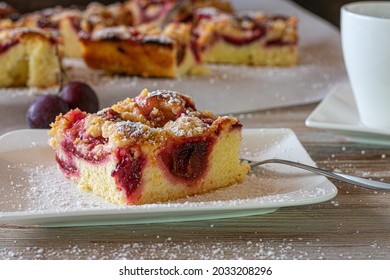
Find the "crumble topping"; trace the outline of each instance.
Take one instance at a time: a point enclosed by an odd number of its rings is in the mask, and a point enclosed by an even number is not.
[[[151,43],[155,42],[164,45],[171,45],[175,42],[172,39],[172,38],[162,35],[158,35],[156,34],[154,35],[148,35],[144,36],[142,41],[146,43],[153,42]]]
[[[1,42],[10,41],[14,40],[25,34],[37,34],[41,35],[45,37],[49,37],[50,33],[44,30],[39,28],[19,27],[18,28],[6,29],[0,30],[0,40]]]
[[[91,35],[91,39],[94,40],[106,40],[111,39],[128,40],[135,37],[134,34],[135,29],[130,27],[120,26],[116,26],[118,27],[108,27],[104,28],[94,31]]]
[[[132,141],[137,140],[142,138],[149,139],[153,138],[151,133],[154,133],[153,128],[139,122],[123,121],[121,121],[113,124],[108,124],[108,125],[107,129],[104,129],[104,132],[110,132],[117,133],[120,138],[121,136],[123,141]]]
[[[228,13],[224,13],[214,8],[205,8],[196,11],[196,19],[194,33],[198,36],[197,41],[202,45],[207,45],[211,43],[220,36],[228,38],[237,43],[242,41],[247,43],[261,38],[264,42],[280,42],[293,44],[297,42],[297,35],[295,29],[297,25],[297,16],[292,16],[288,17],[282,16],[270,16],[261,11],[246,11],[238,13],[234,15]]]
[[[182,43],[186,42],[186,43],[190,41],[191,39],[191,28],[189,24],[177,23],[170,23],[162,30],[162,34]]]
[[[177,92],[169,90],[159,90],[161,89],[152,92],[148,92],[145,90],[143,91],[140,96],[142,96],[146,98],[151,97],[151,98],[156,97],[160,100],[160,96],[167,104],[177,107],[178,106],[185,106],[186,103],[193,103],[192,99],[188,96],[182,95]],[[183,96],[184,97],[186,98],[184,100]]]
[[[176,42],[179,42],[183,44],[189,42],[191,37],[190,32],[190,25],[180,23],[172,23],[167,25],[163,30],[158,25],[152,24],[142,24],[135,27],[122,25],[109,27],[95,28],[91,34],[85,33],[80,35],[85,39],[89,38],[94,41],[105,40],[130,40],[139,41],[145,43],[157,43],[163,45],[172,45]]]
[[[177,119],[178,120],[168,122],[164,127],[164,129],[171,131],[174,135],[181,136],[189,137],[201,135],[208,129],[209,129],[209,126],[200,119],[196,117],[192,117],[183,115],[182,116]]]
[[[58,127],[72,127],[76,125],[83,127],[82,137],[88,138],[107,139],[109,145],[125,146],[134,143],[149,143],[153,144],[163,142],[174,137],[209,136],[215,134],[221,129],[234,127],[239,123],[237,119],[228,117],[218,117],[209,111],[197,111],[194,106],[193,100],[188,96],[180,94],[174,91],[166,90],[159,90],[150,92],[146,88],[139,96],[121,101],[109,108],[104,109],[95,114],[86,114],[79,111],[72,114],[81,116],[77,119],[67,115],[57,117],[57,120],[50,133],[52,135],[59,131]]]

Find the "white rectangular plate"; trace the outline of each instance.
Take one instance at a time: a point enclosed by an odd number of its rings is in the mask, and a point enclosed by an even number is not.
[[[68,74],[70,79],[83,80],[91,84],[98,94],[102,108],[112,106],[112,104],[127,97],[135,97],[143,88],[147,88],[151,91],[158,89],[171,89],[192,96],[196,102],[197,108],[201,110],[209,109],[216,114],[238,113],[320,101],[327,94],[330,88],[341,80],[346,79],[346,75],[340,45],[340,37],[337,28],[325,21],[289,1],[275,0],[238,0],[233,2],[237,10],[261,10],[274,15],[297,15],[299,19],[299,64],[295,67],[257,67],[222,65],[211,66],[211,75],[203,76],[184,77],[177,79],[158,79],[131,77],[111,77],[103,75],[98,71],[88,70],[80,60],[66,60],[67,67],[71,67]],[[25,112],[34,97],[27,94],[28,90],[24,89],[0,89],[0,134],[10,130],[25,128]]]
[[[51,226],[72,226],[122,224],[185,221],[246,216],[270,213],[282,207],[319,203],[333,198],[337,193],[336,187],[324,177],[316,175],[288,166],[271,164],[247,176],[243,183],[210,193],[165,203],[120,207],[105,201],[91,193],[80,189],[73,183],[64,178],[57,169],[52,149],[47,145],[47,130],[20,130],[5,134],[0,137],[0,223],[5,224]],[[259,160],[269,158],[283,158],[315,165],[292,131],[288,129],[250,129],[243,131],[242,156],[252,160]]]

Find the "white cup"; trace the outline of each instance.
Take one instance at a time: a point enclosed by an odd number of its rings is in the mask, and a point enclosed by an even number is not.
[[[390,1],[378,1],[376,2],[356,2],[344,5],[341,9],[341,37],[344,60],[349,78],[356,101],[361,122],[368,127],[390,129]]]

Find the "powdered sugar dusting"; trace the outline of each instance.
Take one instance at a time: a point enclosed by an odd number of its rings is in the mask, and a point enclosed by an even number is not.
[[[148,42],[156,42],[160,44],[171,45],[174,43],[173,39],[167,36],[161,35],[147,35],[143,37],[143,42],[147,43]]]
[[[81,190],[73,183],[63,177],[58,170],[56,164],[46,165],[41,164],[39,165],[22,163],[14,164],[7,164],[7,170],[9,173],[9,186],[2,184],[0,191],[4,198],[0,202],[0,208],[5,212],[40,212],[50,210],[61,212],[66,211],[73,211],[77,209],[109,207],[113,207],[100,198]]]
[[[115,123],[118,129],[118,133],[126,138],[125,140],[137,139],[138,138],[142,136],[143,137],[148,138],[148,135],[153,132],[151,131],[154,129],[144,124],[139,122],[125,121]]]
[[[111,39],[115,38],[123,40],[128,40],[135,36],[132,35],[132,29],[124,26],[116,26],[114,27],[106,27],[99,30],[93,32],[91,36],[92,40],[100,40]]]
[[[151,92],[149,92],[148,96],[151,97],[156,96],[160,96],[165,99],[167,99],[167,103],[171,105],[178,105],[182,104],[183,100],[180,96],[178,92],[170,90],[163,90],[159,89]]]
[[[136,242],[121,243],[114,246],[98,243],[94,243],[87,245],[65,244],[64,248],[53,248],[31,247],[15,250],[8,248],[0,249],[0,255],[1,259],[26,259],[26,256],[30,256],[34,259],[88,259],[92,260],[97,259],[137,259],[141,260],[160,259],[199,259],[197,260],[224,259],[267,259],[272,260],[295,259],[307,259],[309,253],[295,244],[306,242],[311,246],[307,247],[312,251],[311,256],[315,255],[317,259],[323,259],[329,254],[325,250],[321,250],[321,240],[297,240],[300,238],[294,238],[277,241],[265,239],[259,237],[248,240],[240,236],[236,242],[223,242],[209,238],[202,240],[190,240],[185,241],[175,240],[175,238],[157,235],[151,236],[147,235],[142,237],[152,241],[145,242],[141,240]],[[135,231],[131,234],[139,240],[139,233]],[[373,252],[380,249],[379,245],[378,247],[372,247]]]
[[[348,251],[342,246],[327,246],[327,244],[334,244],[333,240],[327,237],[321,238],[315,237],[301,237],[291,234],[289,238],[275,238],[262,232],[250,231],[246,232],[238,231],[232,234],[234,241],[225,237],[223,241],[218,239],[221,233],[223,224],[217,222],[210,225],[196,224],[200,227],[191,232],[195,234],[193,238],[184,238],[179,233],[179,238],[174,234],[177,228],[175,226],[159,227],[159,234],[151,231],[148,226],[143,226],[128,228],[115,228],[116,232],[122,231],[128,240],[124,241],[104,242],[81,242],[77,244],[71,241],[66,242],[62,241],[63,235],[57,235],[57,243],[50,243],[50,247],[38,243],[34,246],[30,247],[21,246],[16,240],[6,248],[0,248],[0,256],[1,260],[34,259],[87,259],[91,260],[98,259],[127,259],[150,260],[157,259],[170,260],[185,259],[208,260],[224,260],[228,259],[239,260],[249,260],[253,259],[260,260],[288,260],[295,259],[299,260],[312,259],[362,259],[361,255],[354,254]],[[379,238],[369,243],[364,250],[366,251],[365,259],[385,259],[388,254],[388,247],[383,239]],[[98,229],[94,232],[104,232],[104,230]],[[241,224],[245,227],[246,223],[244,219]],[[196,234],[201,230],[204,234]]]

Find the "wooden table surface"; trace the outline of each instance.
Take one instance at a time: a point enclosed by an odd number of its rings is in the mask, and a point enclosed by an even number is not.
[[[334,199],[323,203],[305,206],[283,208],[271,214],[237,218],[201,221],[153,224],[58,228],[39,228],[0,226],[0,259],[388,259],[390,255],[390,192],[368,190],[333,180],[339,192]],[[341,136],[324,131],[306,127],[303,122],[317,104],[298,106],[269,110],[239,116],[245,127],[287,127],[292,128],[312,158],[320,167],[337,170],[351,174],[390,182],[390,147],[352,143]]]

